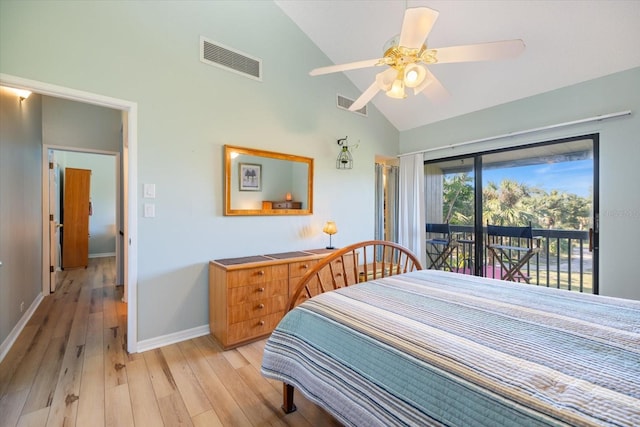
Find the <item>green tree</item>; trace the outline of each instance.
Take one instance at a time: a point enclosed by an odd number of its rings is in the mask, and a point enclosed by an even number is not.
[[[446,175],[443,182],[443,214],[444,222],[451,224],[471,225],[473,222],[473,212],[474,208],[473,203],[474,192],[473,187],[473,178],[466,173]]]
[[[582,230],[588,225],[591,212],[591,203],[590,199],[573,194],[553,190],[549,193],[544,192],[530,201],[532,210],[537,213],[540,228]]]
[[[528,208],[527,201],[537,189],[533,189],[522,183],[507,179],[503,179],[499,187],[493,182],[489,182],[483,189],[483,221],[486,223],[517,226],[526,225],[536,217]]]
[[[503,179],[499,185],[494,182],[490,182],[483,187],[483,222],[500,225],[508,225],[519,226],[531,224],[535,228],[584,230],[590,222],[592,205],[591,198],[554,190],[548,193],[544,190],[508,179]],[[473,177],[465,173],[445,175],[443,182],[443,221],[453,224],[469,225],[473,224],[474,206],[474,200]]]

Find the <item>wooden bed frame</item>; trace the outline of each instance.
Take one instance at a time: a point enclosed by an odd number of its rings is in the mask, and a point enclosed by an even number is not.
[[[304,275],[297,284],[294,292],[288,301],[287,312],[305,300],[325,292],[367,281],[423,269],[418,257],[406,248],[394,242],[377,240],[372,240],[356,243],[338,250],[321,260]],[[295,412],[296,408],[293,402],[294,387],[283,382],[283,403],[282,408],[285,413]]]

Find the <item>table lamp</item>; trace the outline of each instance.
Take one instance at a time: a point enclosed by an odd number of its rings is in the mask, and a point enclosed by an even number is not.
[[[337,227],[334,221],[327,221],[323,228],[323,232],[329,235],[330,239],[329,244],[330,245],[325,248],[328,249],[335,249],[332,245],[331,241],[331,237],[332,235],[337,233]]]

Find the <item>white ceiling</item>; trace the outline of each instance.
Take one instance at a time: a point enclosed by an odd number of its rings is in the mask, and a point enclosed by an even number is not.
[[[335,64],[382,57],[382,47],[387,40],[400,32],[405,7],[426,6],[441,12],[427,41],[427,47],[434,48],[522,38],[526,46],[524,53],[515,59],[497,61],[431,65],[430,69],[452,95],[448,101],[435,105],[423,95],[408,94],[405,100],[390,99],[382,91],[371,101],[399,131],[403,131],[459,115],[475,111],[631,68],[640,66],[640,0],[528,1],[469,0],[445,1],[413,0],[409,1],[301,0],[275,0],[277,4]],[[360,91],[364,91],[373,81],[380,67],[344,72]],[[360,92],[341,94],[356,99]],[[333,63],[317,63],[313,68],[327,66]],[[330,78],[317,75],[314,79]]]

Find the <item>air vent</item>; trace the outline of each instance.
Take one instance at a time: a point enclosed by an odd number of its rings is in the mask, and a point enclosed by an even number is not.
[[[237,73],[255,80],[262,81],[262,63],[261,59],[256,58],[208,39],[200,36],[200,60],[204,63],[222,68],[232,72]]]
[[[337,107],[341,109],[348,110],[350,106],[354,103],[354,100],[350,99],[338,94],[337,97]],[[367,105],[366,104],[360,109],[352,112],[365,116],[367,116]]]

